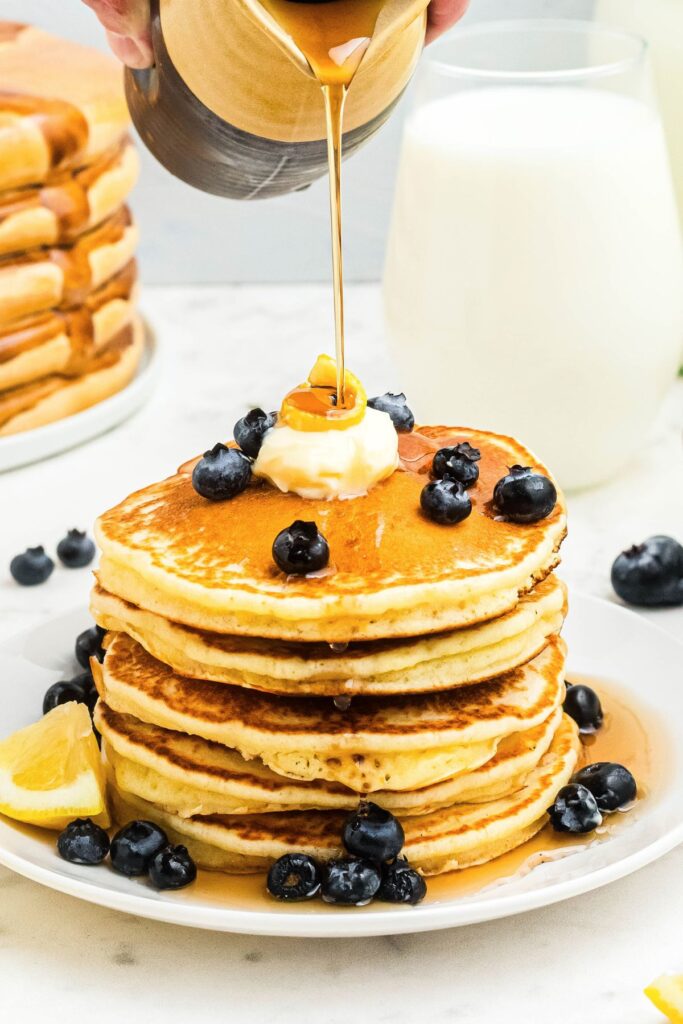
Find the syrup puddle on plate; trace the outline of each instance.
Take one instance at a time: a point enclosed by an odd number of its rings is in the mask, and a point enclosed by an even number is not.
[[[428,878],[427,896],[422,906],[470,898],[493,888],[502,890],[507,883],[522,877],[546,863],[569,857],[592,846],[604,843],[627,827],[638,815],[639,811],[658,790],[663,782],[668,749],[664,731],[653,712],[624,697],[616,684],[577,673],[569,673],[569,682],[591,685],[600,696],[605,716],[603,727],[594,734],[582,736],[583,748],[580,766],[599,761],[614,761],[625,765],[635,776],[638,786],[638,799],[630,810],[605,816],[603,828],[584,836],[562,835],[555,833],[549,825],[521,846],[488,863]],[[270,898],[266,893],[264,874],[231,875],[200,870],[196,882],[183,890],[167,894],[168,899],[196,902],[231,909],[293,913],[361,912],[356,908],[332,908],[320,900],[286,905]],[[1,820],[26,836],[54,847],[56,834],[14,822],[0,816]],[[363,913],[390,909],[390,905],[377,902],[365,908]],[[144,880],[130,880],[132,894],[140,886],[143,891],[149,887]],[[99,871],[112,871],[107,867],[92,868],[92,881],[96,883]]]

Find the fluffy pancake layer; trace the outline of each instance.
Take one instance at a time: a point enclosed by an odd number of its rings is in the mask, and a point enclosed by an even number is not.
[[[0,325],[7,325],[18,319],[56,308],[68,309],[86,302],[92,292],[103,285],[126,266],[134,257],[138,234],[130,212],[126,207],[122,207],[105,222],[70,245],[45,249],[39,248],[0,260]]]
[[[215,743],[152,726],[127,715],[118,714],[100,700],[95,715],[95,723],[103,738],[104,749],[118,788],[181,816],[329,809],[352,810],[357,806],[358,796],[342,785],[324,780],[301,782],[278,775],[258,760],[247,761],[237,752]],[[494,756],[479,768],[434,785],[411,791],[380,790],[373,794],[373,800],[394,813],[407,816],[424,813],[458,802],[485,802],[514,792],[522,786],[526,777],[546,753],[562,718],[562,711],[560,707],[544,722],[532,729],[513,734],[501,741]]]
[[[456,803],[427,814],[402,817],[406,838],[404,850],[412,865],[428,876],[485,862],[514,848],[532,837],[547,821],[547,808],[552,804],[559,789],[569,781],[577,762],[580,746],[575,724],[564,715],[549,749],[527,776],[522,788],[512,794],[484,803]],[[303,852],[322,859],[328,859],[342,854],[340,839],[344,815],[334,811],[313,811],[261,814],[203,815],[181,817],[122,789],[112,778],[110,784],[114,815],[121,823],[140,816],[155,821],[166,829],[172,841],[184,843],[201,866],[211,869],[245,873],[267,870],[274,859],[288,852]]]
[[[0,21],[0,190],[44,183],[64,171],[89,165],[119,145],[129,125],[120,68],[115,60],[100,52],[49,34],[36,27]]]
[[[83,373],[75,378],[54,374],[0,393],[0,437],[43,426],[86,409],[119,391],[129,383],[138,368],[144,347],[144,327],[139,317],[135,315],[130,324],[117,333],[107,345],[91,359]]]
[[[139,168],[139,159],[131,140],[126,140],[112,152],[104,155],[92,165],[75,172],[64,172],[48,184],[7,191],[0,194],[0,258],[38,247],[54,246],[72,242],[80,235],[94,228],[113,215],[129,195],[137,179]]]
[[[0,392],[54,374],[76,377],[86,370],[92,358],[104,349],[120,331],[132,322],[135,306],[137,273],[135,261],[131,260],[126,267],[88,297],[82,306],[66,311],[50,311],[17,320],[0,328]]]
[[[111,709],[156,726],[207,739],[235,750],[247,759],[258,758],[277,774],[304,781],[322,779],[339,783],[357,792],[417,789],[474,769],[491,759],[503,737],[541,725],[556,709],[564,698],[564,643],[557,637],[531,662],[490,682],[435,694],[388,698],[357,697],[346,712],[319,698],[281,697],[221,684],[191,680],[178,675],[123,633],[112,636],[103,665],[95,669],[100,694]]]
[[[426,637],[356,643],[339,652],[326,644],[269,641],[258,638],[220,635],[183,626],[117,598],[96,586],[91,593],[91,611],[97,623],[107,630],[127,632],[150,653],[182,675],[280,694],[328,696],[363,694],[380,695],[427,692],[465,685],[495,677],[530,660],[544,647],[549,637],[559,632],[566,614],[566,588],[553,574],[520,600],[516,608],[498,619],[480,625]]]
[[[97,536],[103,555],[99,572],[99,585],[108,593],[174,622],[215,633],[303,641],[345,642],[436,633],[485,621],[512,611],[521,596],[546,577],[559,560],[558,551],[567,527],[562,497],[548,519],[522,526],[501,520],[491,503],[495,484],[515,462],[547,472],[529,452],[509,437],[459,428],[432,427],[400,437],[402,468],[362,497],[347,501],[310,501],[256,483],[231,501],[213,504],[198,496],[191,484],[190,468],[131,496],[98,519]],[[468,519],[453,528],[434,524],[421,513],[419,499],[436,449],[465,441],[481,449],[480,480],[470,490],[474,510]],[[276,534],[297,519],[315,520],[331,547],[330,569],[320,577],[291,579],[276,569],[270,550]]]

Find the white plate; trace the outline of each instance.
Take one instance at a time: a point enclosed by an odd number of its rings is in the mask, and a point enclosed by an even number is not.
[[[104,433],[133,415],[147,400],[156,381],[159,368],[158,344],[149,325],[145,322],[145,348],[136,375],[125,388],[91,407],[68,417],[32,430],[0,438],[0,472],[12,469],[44,459],[81,444]]]
[[[425,931],[490,920],[537,908],[592,890],[624,876],[658,858],[683,840],[683,646],[658,628],[630,611],[591,597],[574,595],[565,634],[570,649],[569,672],[590,674],[617,682],[622,692],[659,721],[657,739],[671,751],[663,784],[643,801],[612,838],[463,898],[427,901],[416,908],[378,905],[362,910],[331,908],[321,902],[303,909],[271,903],[265,895],[247,910],[236,900],[213,901],[190,888],[181,893],[159,894],[140,882],[128,880],[103,867],[91,868],[69,865],[58,857],[51,842],[44,842],[0,819],[0,863],[49,887],[107,907],[163,921],[216,930],[265,935],[343,937]],[[14,638],[0,649],[0,737],[37,718],[45,689],[64,672],[73,673],[71,639],[89,623],[85,612],[76,612]]]

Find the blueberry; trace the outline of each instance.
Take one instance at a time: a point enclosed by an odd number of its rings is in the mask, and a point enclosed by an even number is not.
[[[406,397],[404,393],[397,394],[387,393],[383,395],[368,399],[368,407],[385,413],[389,415],[397,432],[409,432],[413,430],[415,420],[412,412],[406,403]]]
[[[277,899],[290,902],[307,900],[318,894],[321,886],[321,873],[318,865],[312,857],[302,854],[295,853],[282,856],[272,865],[268,873],[267,882],[267,889],[270,894]]]
[[[452,525],[461,522],[471,514],[472,508],[471,500],[463,484],[457,481],[448,479],[443,479],[430,482],[423,488],[420,498],[421,508],[427,517],[437,523],[444,525]]]
[[[47,714],[56,707],[71,702],[87,704],[91,712],[97,699],[96,690],[94,701],[91,695],[94,689],[83,685],[82,677],[78,676],[71,680],[56,682],[49,687],[44,696],[43,703],[43,714]]]
[[[80,568],[89,565],[95,556],[96,548],[94,543],[85,532],[72,528],[57,546],[57,555],[64,566],[68,568]]]
[[[574,783],[570,783],[562,788],[558,793],[555,802],[548,810],[553,829],[558,832],[580,834],[584,834],[592,831],[602,823],[602,816],[594,796],[585,786]]]
[[[328,543],[319,531],[315,522],[297,520],[276,536],[272,549],[273,559],[282,571],[290,575],[304,575],[324,569],[328,565],[330,552]]]
[[[683,604],[683,546],[674,539],[667,536],[654,536],[620,554],[612,565],[611,578],[613,589],[627,603],[639,606],[670,606]]]
[[[129,877],[138,876],[147,873],[152,859],[168,845],[168,839],[164,830],[150,821],[136,820],[126,825],[117,832],[111,843],[111,865],[116,871]]]
[[[330,862],[327,866],[322,884],[322,898],[326,903],[351,906],[362,906],[368,904],[378,892],[381,882],[380,869],[372,862],[364,860],[341,859]]]
[[[602,726],[604,718],[600,700],[596,692],[591,688],[583,684],[569,685],[563,706],[565,711],[577,724],[581,733],[593,733]]]
[[[479,477],[479,468],[477,464],[481,457],[480,451],[466,442],[454,446],[443,448],[436,452],[432,465],[432,477],[439,479],[444,478],[458,481],[466,487],[471,486],[476,483]]]
[[[43,546],[29,548],[22,554],[15,556],[10,562],[10,573],[17,583],[23,586],[33,586],[45,582],[50,576],[54,568],[54,562],[45,552]]]
[[[267,414],[262,409],[257,408],[251,410],[234,425],[234,439],[244,454],[253,459],[257,458],[266,432],[274,426],[277,420],[277,412]]]
[[[395,858],[400,852],[403,846],[405,837],[401,824],[391,813],[374,803],[367,801],[361,801],[359,809],[348,817],[343,827],[342,838],[345,848],[353,855],[371,860],[383,862]]]
[[[608,762],[598,762],[585,767],[575,774],[572,781],[583,786],[591,792],[595,799],[599,810],[605,812],[610,812],[635,801],[637,793],[637,785],[634,777],[630,771],[620,764]]]
[[[557,501],[557,492],[554,484],[547,476],[534,472],[531,468],[515,465],[510,468],[509,474],[498,481],[494,488],[493,501],[498,511],[507,519],[515,523],[532,523],[547,517],[553,510]]]
[[[378,899],[385,902],[415,905],[423,900],[427,891],[427,886],[424,878],[408,864],[407,860],[399,859],[393,863],[384,866],[382,870],[382,880],[377,895]]]
[[[180,889],[195,881],[197,874],[197,869],[194,861],[184,845],[167,845],[158,852],[152,859],[149,865],[149,878],[152,885],[159,890],[172,889]]]
[[[251,462],[244,453],[234,448],[229,448],[219,442],[209,451],[205,452],[204,456],[195,466],[192,476],[192,485],[197,493],[211,501],[220,501],[233,498],[247,488],[251,478]]]
[[[79,664],[85,669],[89,669],[90,659],[93,655],[98,661],[102,662],[105,654],[102,644],[102,639],[107,631],[96,625],[79,634],[75,643],[75,657]]]
[[[101,863],[106,857],[110,847],[109,838],[105,830],[88,818],[83,819],[79,818],[69,823],[57,838],[57,848],[61,857],[68,862],[83,865],[96,865]]]

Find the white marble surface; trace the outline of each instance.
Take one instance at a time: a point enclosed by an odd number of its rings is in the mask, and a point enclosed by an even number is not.
[[[558,1024],[654,1024],[661,1019],[640,993],[644,985],[663,970],[682,970],[683,848],[658,863],[599,892],[515,919],[428,935],[362,940],[292,941],[201,933],[144,921],[87,905],[47,890],[0,869],[0,1020],[95,1020],[100,1024],[131,1020],[157,1024],[218,1019],[245,1024],[417,1024],[422,1021],[485,1024],[536,1020]],[[275,403],[283,385],[306,370],[321,337],[329,337],[329,296],[326,287],[147,289],[146,307],[165,346],[165,363],[159,388],[149,405],[125,425],[93,443],[38,465],[0,476],[0,639],[87,600],[89,572],[57,569],[44,587],[23,590],[12,583],[5,568],[14,553],[37,542],[53,547],[69,526],[89,526],[98,511],[225,436],[248,403]],[[683,533],[683,380],[672,391],[654,441],[646,445],[633,469],[612,485],[570,500],[571,534],[565,549],[564,574],[572,585],[609,598],[608,566],[621,548],[654,532]],[[353,366],[373,392],[398,386],[382,350],[378,295],[373,286],[350,289],[349,322]],[[683,609],[651,615],[665,628],[683,640]],[[11,699],[11,681],[2,680],[4,700]]]

